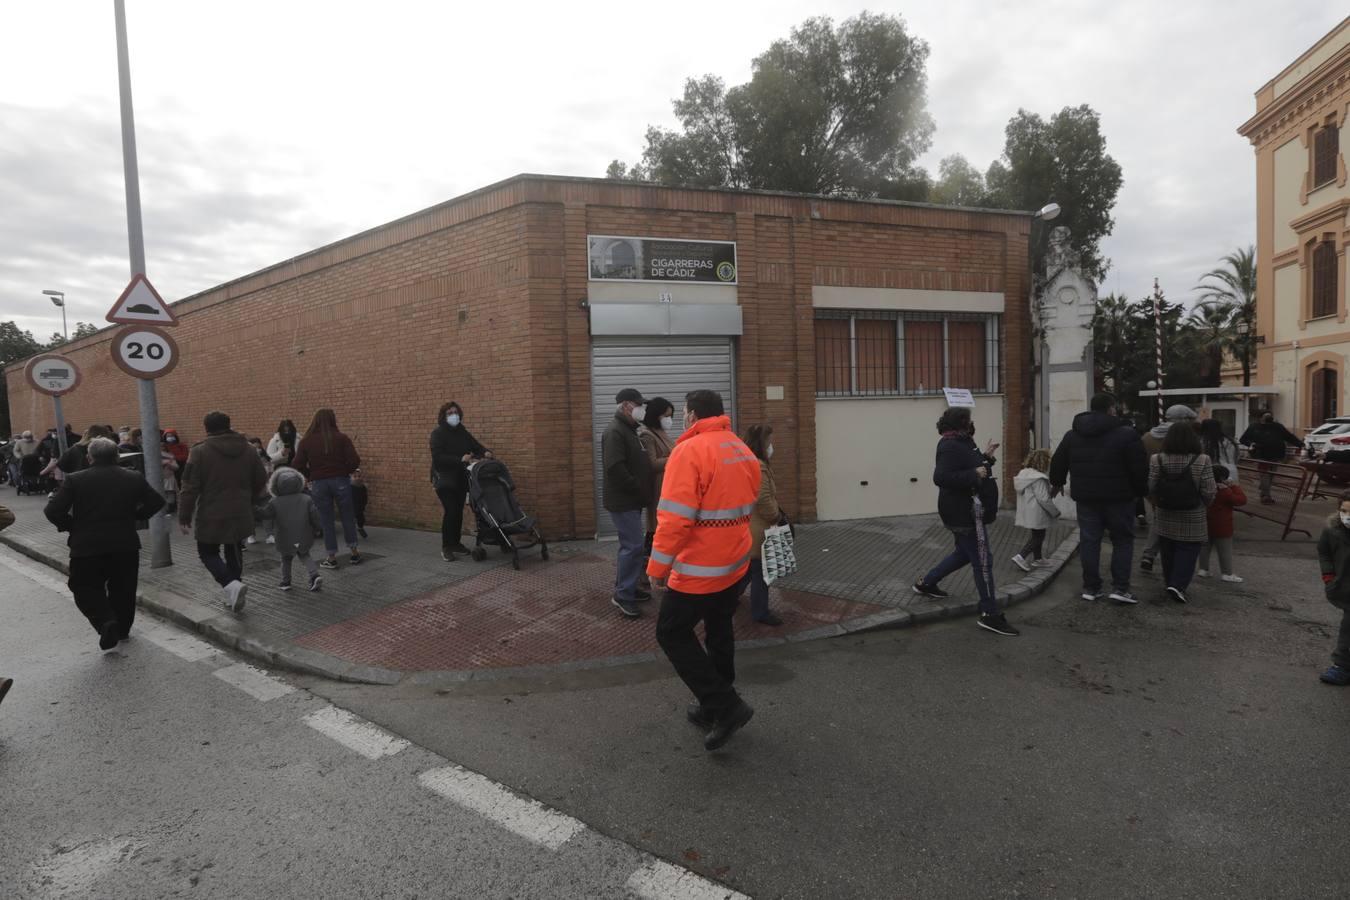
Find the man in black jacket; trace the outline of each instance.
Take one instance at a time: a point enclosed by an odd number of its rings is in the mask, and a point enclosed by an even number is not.
[[[127,637],[135,615],[140,543],[136,531],[137,522],[147,520],[164,506],[164,500],[140,475],[119,466],[118,445],[108,438],[96,438],[88,444],[90,466],[67,477],[45,508],[45,515],[60,531],[69,532],[70,564],[69,584],[77,606],[100,635],[99,648],[108,650]]]
[[[637,426],[645,416],[645,400],[637,389],[625,388],[616,395],[616,414],[605,430],[602,441],[603,485],[603,505],[609,513],[618,533],[619,545],[615,587],[612,603],[627,617],[636,618],[642,614],[635,602],[650,600],[652,594],[638,588],[638,577],[646,567],[642,513],[651,501],[652,477],[650,461],[637,436]]]
[[[1304,442],[1294,435],[1269,412],[1261,414],[1260,421],[1249,426],[1237,442],[1247,448],[1252,458],[1266,462],[1281,462],[1286,458],[1288,445],[1303,450]],[[1259,490],[1262,504],[1273,504],[1272,487],[1274,471],[1271,466],[1260,464]]]
[[[1052,458],[1050,481],[1056,493],[1069,483],[1071,496],[1077,506],[1083,586],[1082,597],[1086,600],[1101,599],[1103,589],[1100,571],[1100,551],[1104,533],[1110,533],[1112,548],[1110,600],[1124,604],[1138,603],[1130,589],[1136,500],[1147,493],[1148,462],[1138,433],[1116,416],[1116,401],[1112,395],[1103,393],[1092,397],[1089,411],[1075,416],[1072,429],[1064,435]]]

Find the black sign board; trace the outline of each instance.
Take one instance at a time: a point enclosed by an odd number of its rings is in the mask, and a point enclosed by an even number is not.
[[[737,283],[735,242],[727,242],[592,235],[588,237],[589,276],[591,280],[685,282],[733,285]]]

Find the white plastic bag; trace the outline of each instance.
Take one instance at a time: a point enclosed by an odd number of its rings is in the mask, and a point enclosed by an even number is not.
[[[765,584],[772,584],[776,579],[793,574],[798,566],[793,545],[793,537],[790,527],[786,525],[777,525],[765,529],[762,547],[762,567]]]

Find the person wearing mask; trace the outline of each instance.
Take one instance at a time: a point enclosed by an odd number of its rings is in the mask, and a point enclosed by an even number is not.
[[[360,459],[350,438],[339,430],[334,411],[328,407],[317,411],[304,437],[297,446],[293,466],[309,479],[313,498],[319,510],[327,556],[319,565],[327,569],[337,569],[337,540],[334,507],[336,503],[342,524],[344,538],[349,550],[349,563],[357,566],[363,561],[358,548],[359,543],[351,493],[351,473],[360,466]]]
[[[207,437],[191,449],[182,479],[178,513],[180,528],[184,534],[192,533],[197,543],[199,558],[223,590],[226,608],[236,612],[243,611],[248,587],[242,582],[242,542],[254,531],[254,508],[266,495],[267,475],[258,456],[243,435],[232,430],[230,416],[218,410],[206,414],[204,425]]]
[[[760,486],[750,522],[751,540],[751,556],[749,572],[749,587],[751,603],[751,617],[753,621],[772,626],[783,625],[783,620],[769,608],[769,586],[764,579],[762,549],[766,529],[781,523],[786,519],[779,505],[776,494],[776,487],[770,463],[773,453],[772,426],[766,424],[750,426],[744,439],[745,444],[757,458],[760,471]]]
[[[1303,450],[1304,443],[1276,420],[1272,413],[1266,412],[1260,417],[1260,421],[1249,426],[1237,442],[1247,448],[1252,458],[1259,460],[1259,490],[1261,504],[1272,504],[1276,502],[1272,495],[1272,490],[1275,471],[1271,463],[1281,463],[1287,456],[1289,445]]]
[[[295,455],[297,440],[297,430],[292,420],[283,418],[278,425],[276,431],[267,444],[266,452],[273,469],[279,466],[291,466]]]
[[[1177,421],[1169,428],[1160,452],[1151,458],[1149,472],[1149,493],[1152,500],[1167,596],[1179,603],[1187,603],[1186,592],[1194,575],[1198,558],[1208,537],[1207,508],[1216,498],[1216,485],[1212,464],[1203,451],[1198,433],[1190,421]]]
[[[1153,456],[1159,453],[1171,425],[1177,422],[1185,422],[1194,428],[1198,426],[1198,417],[1194,410],[1183,404],[1176,404],[1167,408],[1164,414],[1164,421],[1143,435],[1142,442],[1146,459],[1151,460]],[[1149,517],[1149,530],[1145,546],[1141,555],[1141,571],[1153,572],[1154,563],[1159,551],[1159,540],[1153,518],[1154,509],[1150,503],[1145,506]]]
[[[638,587],[638,579],[645,563],[643,511],[651,502],[651,465],[637,434],[638,424],[646,415],[645,402],[640,392],[632,388],[625,388],[616,394],[616,413],[604,432],[602,440],[603,501],[618,534],[619,547],[612,604],[626,617],[635,618],[642,615],[636,603],[651,600],[651,593]]]
[[[468,464],[475,459],[492,458],[492,454],[464,426],[464,412],[458,403],[451,401],[441,405],[437,415],[437,424],[429,438],[431,457],[431,482],[443,509],[441,532],[443,561],[453,561],[455,553],[469,554],[470,550],[462,542],[463,515],[468,487]]]
[[[164,447],[175,460],[176,466],[174,476],[181,492],[181,484],[182,474],[187,462],[189,454],[189,449],[182,441],[176,429],[165,429],[162,440]]]
[[[70,554],[68,582],[78,608],[99,634],[99,647],[106,652],[127,638],[135,617],[140,545],[136,526],[163,508],[165,500],[138,474],[119,466],[119,453],[115,441],[101,435],[78,447],[88,455],[90,465],[69,475],[43,512],[60,532],[68,533]]]
[[[979,598],[979,627],[1004,636],[1016,636],[1020,633],[1009,624],[998,606],[987,537],[981,528],[994,522],[998,512],[999,492],[995,472],[997,443],[992,441],[980,452],[974,440],[975,428],[969,407],[949,407],[938,421],[937,428],[941,436],[937,448],[933,481],[939,489],[938,510],[941,520],[955,538],[955,550],[912,586],[916,594],[936,599],[945,598],[949,595],[938,586],[944,578],[967,565],[971,565]],[[975,507],[978,501],[980,517],[977,522]]]
[[[639,441],[648,458],[652,480],[649,496],[654,499],[659,498],[665,465],[674,445],[674,406],[663,397],[653,397],[646,403],[646,414],[640,422],[637,432]],[[644,553],[649,555],[656,527],[656,511],[653,505],[649,505],[644,512]],[[649,592],[650,584],[644,570],[640,573],[638,587]]]
[[[684,430],[668,460],[658,510],[658,526],[647,571],[655,588],[667,588],[661,603],[656,631],[659,645],[697,701],[686,710],[688,719],[706,731],[703,744],[708,752],[722,747],[755,713],[735,690],[735,642],[733,618],[752,556],[750,524],[760,488],[760,461],[734,434],[720,394],[710,390],[696,390],[685,398]],[[701,644],[694,629],[702,622],[705,640]],[[620,407],[635,400],[619,394]]]

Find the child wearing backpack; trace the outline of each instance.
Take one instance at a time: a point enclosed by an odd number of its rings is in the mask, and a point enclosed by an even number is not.
[[[1333,665],[1319,676],[1322,682],[1338,686],[1350,685],[1350,492],[1341,493],[1336,513],[1330,517],[1318,540],[1318,557],[1326,598],[1334,606],[1343,611],[1335,648],[1332,655]]]
[[[1047,565],[1043,557],[1043,542],[1049,525],[1062,514],[1052,499],[1048,473],[1052,457],[1047,449],[1035,449],[1026,457],[1023,469],[1014,477],[1014,485],[1017,495],[1015,524],[1030,531],[1030,535],[1022,550],[1012,557],[1012,562],[1025,572],[1030,572],[1032,568]]]
[[[1208,541],[1201,552],[1197,577],[1209,577],[1209,562],[1212,549],[1217,551],[1222,581],[1232,583],[1242,583],[1244,579],[1233,573],[1234,508],[1246,505],[1247,498],[1237,479],[1229,482],[1230,472],[1225,465],[1213,465],[1214,477],[1216,484],[1216,494],[1207,511]]]
[[[307,570],[309,591],[314,592],[321,590],[321,579],[317,563],[310,555],[316,532],[320,532],[321,526],[318,508],[309,494],[305,492],[305,478],[297,470],[284,466],[276,469],[269,482],[271,497],[263,511],[263,517],[273,522],[276,545],[281,554],[281,580],[278,587],[283,591],[290,591],[292,564],[297,555],[303,562]]]

